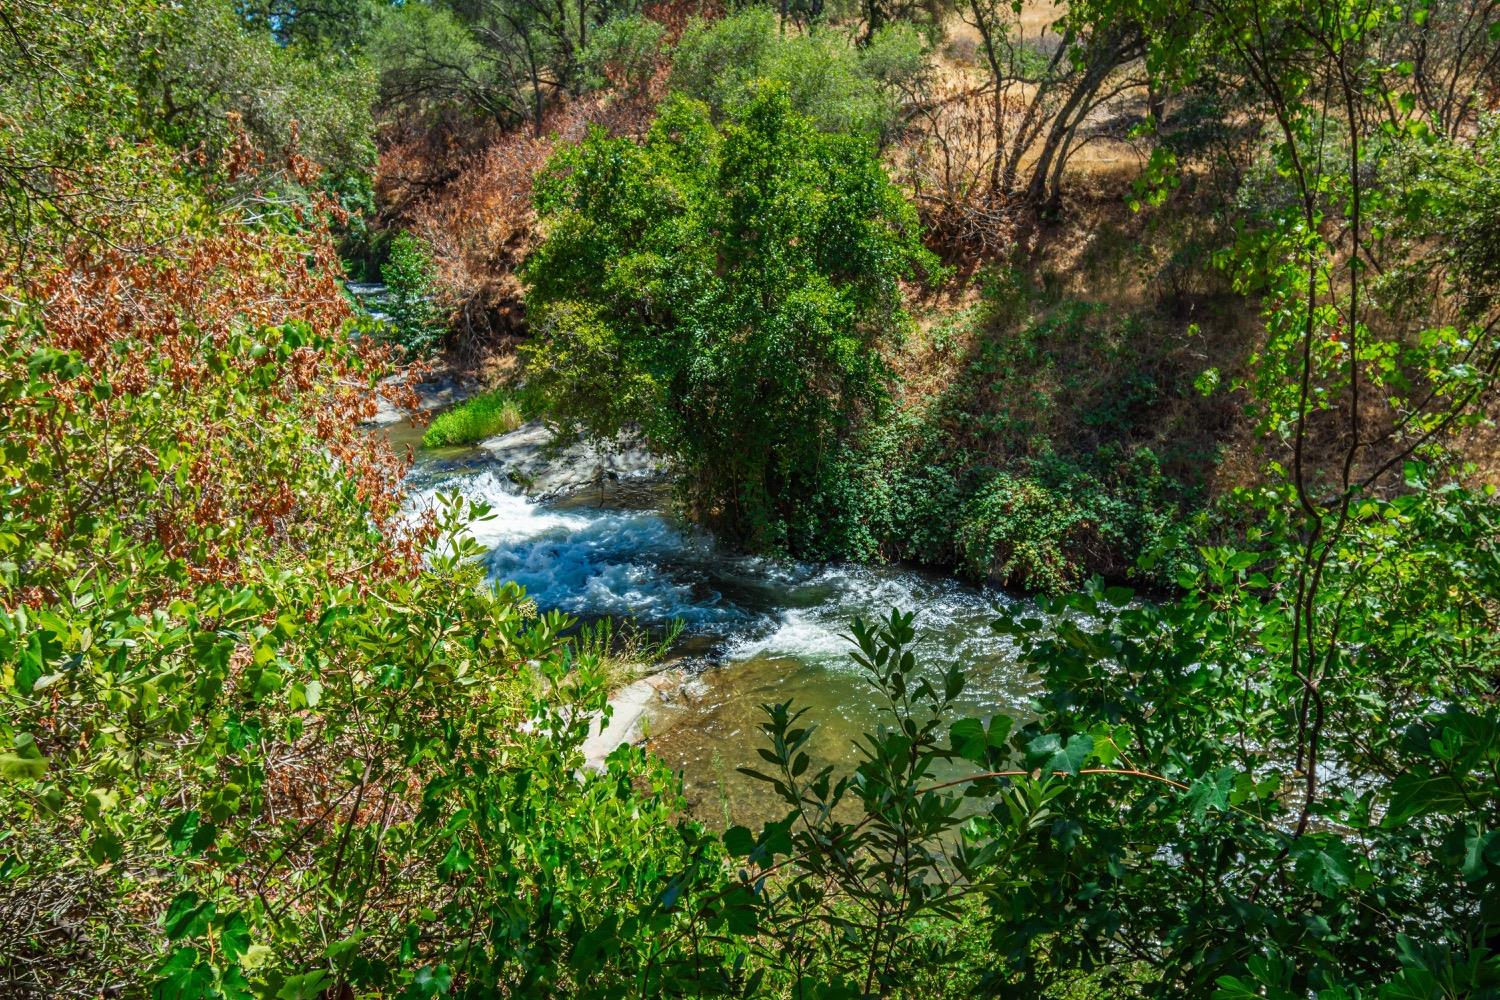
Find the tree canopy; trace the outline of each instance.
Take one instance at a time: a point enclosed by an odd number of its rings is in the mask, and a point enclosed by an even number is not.
[[[692,504],[730,535],[758,544],[784,545],[813,513],[808,509],[841,447],[862,424],[884,412],[890,378],[881,350],[905,333],[901,281],[932,271],[935,262],[919,243],[915,214],[886,176],[868,139],[822,132],[793,109],[784,89],[768,86],[718,127],[703,105],[681,100],[666,105],[643,143],[596,134],[557,155],[538,181],[536,197],[546,239],[526,264],[533,321],[542,335],[533,358],[536,376],[553,397],[555,412],[593,434],[610,435],[637,423],[654,446],[686,466]]]

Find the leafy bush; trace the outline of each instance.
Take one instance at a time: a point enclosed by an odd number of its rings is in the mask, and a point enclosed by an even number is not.
[[[720,128],[698,102],[671,100],[642,144],[593,133],[582,144],[560,151],[537,182],[537,201],[546,239],[527,261],[528,305],[537,337],[531,372],[558,418],[605,437],[637,422],[656,449],[681,461],[690,505],[734,540],[762,548],[797,544],[787,529],[860,427],[885,408],[890,377],[880,350],[900,337],[907,322],[899,281],[932,269],[935,263],[918,241],[915,214],[888,179],[868,140],[822,133],[794,111],[783,88],[768,86]]]
[[[971,576],[1053,593],[1065,591],[1077,583],[1078,571],[1073,552],[1085,543],[1086,518],[1065,493],[1049,489],[1037,481],[999,473],[968,502],[956,538],[965,571]]]
[[[517,0],[468,0],[461,2],[381,4],[382,16],[369,48],[381,71],[381,93],[388,106],[403,109],[407,120],[438,117],[485,118],[503,131],[527,122],[535,139],[543,137],[545,113],[579,94],[600,66],[591,60],[602,53],[590,49],[591,35],[602,28],[614,41],[621,41],[620,27],[603,28],[612,21],[640,13],[640,0],[585,0],[555,5],[533,5]],[[639,51],[650,29],[636,21],[626,49]]]
[[[1496,924],[1495,808],[1500,721],[1487,695],[1500,644],[1492,603],[1500,578],[1493,542],[1500,515],[1493,493],[1423,488],[1393,501],[1367,500],[1323,570],[1327,584],[1316,614],[1335,614],[1346,639],[1323,668],[1317,716],[1339,757],[1313,780],[1305,772],[1305,724],[1284,707],[1298,698],[1303,683],[1281,650],[1303,615],[1292,580],[1308,566],[1302,539],[1278,530],[1285,495],[1276,488],[1240,499],[1270,515],[1259,547],[1204,550],[1201,571],[1184,573],[1185,598],[1165,607],[1135,602],[1131,590],[1093,585],[1068,598],[1016,606],[996,622],[1042,681],[1036,719],[955,716],[968,679],[950,663],[922,664],[911,612],[853,626],[856,664],[891,711],[891,723],[860,741],[853,770],[812,769],[808,748],[817,720],[790,703],[766,705],[764,763],[746,771],[774,789],[790,813],[759,831],[731,828],[723,842],[745,867],[769,953],[803,971],[810,985],[860,995],[897,995],[926,973],[953,969],[969,927],[987,946],[962,966],[999,995],[1071,995],[1244,998],[1484,996],[1500,972],[1500,959],[1484,943]]]
[[[382,305],[389,318],[389,338],[404,348],[409,355],[420,357],[433,351],[443,337],[444,329],[441,314],[433,299],[436,286],[436,273],[429,250],[416,235],[402,231],[390,241],[388,259],[381,269],[382,279],[386,286],[387,296]]]
[[[424,447],[433,447],[472,444],[494,435],[514,430],[526,420],[520,402],[512,392],[502,388],[484,392],[464,400],[434,417],[422,438]]]
[[[784,86],[794,109],[824,131],[862,133],[877,137],[887,137],[896,126],[903,94],[925,67],[925,51],[919,34],[900,25],[878,32],[865,47],[856,47],[850,37],[832,28],[815,28],[806,32],[782,33],[775,15],[767,7],[751,6],[721,19],[692,21],[675,49],[670,87],[708,104],[717,120],[731,114],[753,99],[755,84],[771,80]]]
[[[1150,451],[1140,451],[1127,462],[1110,462],[1104,454],[1094,459],[1101,465],[1127,470],[1112,486],[1059,457],[1017,463],[1015,473],[998,472],[964,502],[954,536],[962,570],[972,577],[1054,594],[1077,589],[1092,572],[1121,580],[1138,571],[1142,556],[1155,557],[1146,579],[1162,584],[1175,580],[1175,563],[1160,561],[1165,551],[1177,547],[1174,528],[1180,511],[1166,499],[1168,488]]]
[[[666,30],[660,22],[637,14],[611,19],[593,30],[583,57],[584,64],[597,78],[597,83],[606,82],[630,95],[643,94],[656,71]]]
[[[821,558],[897,559],[954,569],[975,580],[1055,594],[1077,587],[1093,575],[1165,589],[1173,584],[1179,564],[1192,555],[1185,544],[1184,515],[1196,494],[1164,474],[1152,450],[1107,444],[1077,457],[1050,452],[1050,440],[1038,442],[1040,457],[1018,456],[997,464],[956,440],[948,410],[910,406],[863,430],[847,450],[823,463],[815,494],[787,521],[795,549]]]

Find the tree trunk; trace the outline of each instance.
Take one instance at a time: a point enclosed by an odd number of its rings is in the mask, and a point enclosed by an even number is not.
[[[1137,55],[1138,40],[1109,38],[1101,45],[1091,45],[1083,77],[1073,89],[1063,107],[1054,119],[1041,153],[1034,167],[1027,189],[1027,198],[1035,204],[1040,205],[1048,200],[1048,189],[1055,158],[1070,144],[1075,133],[1094,106],[1094,99],[1099,89],[1114,70]],[[1060,164],[1053,189],[1060,187]]]
[[[1012,137],[1001,179],[1001,188],[1007,192],[1014,191],[1021,157],[1030,146],[1042,124],[1037,119],[1041,108],[1057,81],[1054,77],[1075,37],[1070,29],[1063,37],[1048,66],[1046,73],[1036,85],[1037,89],[1028,103],[1025,114]]]
[[[1091,66],[1077,86],[1072,90],[1062,108],[1054,118],[1041,151],[1033,168],[1026,192],[1026,198],[1036,204],[1041,204],[1046,192],[1046,185],[1053,159],[1064,139],[1076,125],[1072,120],[1080,105],[1084,104],[1086,96],[1096,90],[1100,82]]]
[[[971,0],[970,6],[974,16],[974,24],[981,36],[986,60],[990,69],[994,91],[992,105],[993,120],[992,125],[995,147],[990,163],[989,178],[990,196],[997,195],[1001,188],[1001,151],[1004,146],[1004,93],[1001,83],[1003,75],[992,34],[992,26],[981,11],[980,0]]]

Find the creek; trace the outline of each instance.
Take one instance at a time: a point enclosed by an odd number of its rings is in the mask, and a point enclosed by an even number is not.
[[[531,503],[480,451],[449,449],[419,452],[408,481],[414,506],[431,504],[439,493],[457,493],[489,504],[495,516],[470,527],[484,549],[488,576],[520,583],[542,609],[555,608],[586,619],[614,616],[658,631],[678,619],[684,627],[668,656],[674,682],[654,692],[634,733],[682,775],[689,805],[704,821],[756,824],[785,813],[768,786],[737,773],[737,766],[760,766],[762,704],[793,700],[818,727],[810,748],[817,762],[852,768],[856,738],[890,720],[844,639],[852,616],[887,616],[892,607],[916,612],[919,659],[937,673],[955,659],[969,674],[960,710],[975,714],[1023,713],[1036,685],[1016,664],[1011,644],[989,627],[999,608],[1021,600],[997,589],[972,586],[942,575],[896,566],[804,563],[733,554],[665,512],[665,486],[620,483],[555,502]]]

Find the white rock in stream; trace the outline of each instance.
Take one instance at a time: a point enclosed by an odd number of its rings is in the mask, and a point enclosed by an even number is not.
[[[586,488],[619,481],[644,480],[661,475],[666,470],[663,461],[652,454],[637,440],[623,436],[611,445],[602,447],[583,439],[564,444],[557,444],[553,431],[540,421],[532,421],[511,432],[484,440],[480,445],[496,462],[508,478],[533,499],[555,498]]]
[[[587,767],[597,770],[605,770],[605,759],[622,743],[638,743],[645,735],[645,726],[651,707],[657,703],[665,689],[682,686],[682,678],[677,671],[666,671],[633,682],[615,692],[609,702],[612,711],[608,725],[604,725],[602,713],[595,714],[590,721],[590,734],[582,745]]]

